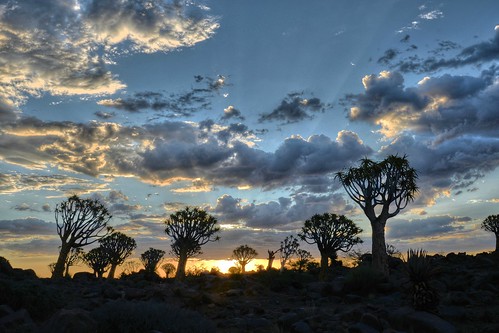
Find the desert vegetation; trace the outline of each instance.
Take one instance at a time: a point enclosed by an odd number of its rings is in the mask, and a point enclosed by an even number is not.
[[[385,243],[384,230],[387,220],[396,215],[412,201],[417,191],[415,170],[409,166],[405,157],[390,156],[382,162],[363,160],[360,166],[337,174],[349,196],[364,210],[372,225],[372,253],[364,253],[354,247],[363,242],[358,236],[363,230],[345,216],[332,213],[315,214],[304,221],[300,231],[283,237],[278,248],[268,249],[268,267],[261,265],[254,271],[248,272],[245,267],[259,255],[249,244],[239,245],[232,252],[232,258],[237,264],[224,273],[214,267],[210,272],[202,267],[186,269],[187,260],[200,254],[203,245],[219,240],[223,235],[216,218],[198,207],[188,207],[173,214],[165,221],[165,232],[171,239],[171,255],[178,261],[176,266],[170,262],[163,263],[166,250],[150,248],[139,256],[142,266],[130,258],[138,245],[134,239],[109,227],[110,214],[101,202],[72,196],[55,208],[55,216],[61,244],[58,262],[51,264],[52,279],[39,279],[33,271],[13,268],[6,258],[0,257],[0,332],[69,332],[75,324],[87,332],[141,332],[145,331],[166,332],[384,332],[399,330],[406,332],[494,332],[499,330],[499,320],[495,315],[499,309],[499,262],[497,251],[471,256],[465,254],[431,255],[424,249],[410,249],[404,256],[392,245]],[[482,227],[498,236],[498,215],[492,215],[483,220]],[[77,273],[71,278],[70,267],[84,262],[94,273]],[[316,262],[310,252],[302,248],[300,241],[317,246],[321,259]],[[353,266],[345,267],[338,257],[338,252],[348,253],[353,260]],[[280,270],[273,269],[272,262],[279,255]],[[117,266],[124,266],[121,276],[116,276]],[[99,245],[85,252],[85,247],[95,243]],[[167,277],[157,274],[160,268]]]

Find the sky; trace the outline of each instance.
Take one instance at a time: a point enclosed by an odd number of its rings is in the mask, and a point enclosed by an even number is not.
[[[169,252],[170,240],[164,232],[164,221],[172,213],[189,205],[203,208],[217,218],[222,228],[219,242],[204,245],[201,260],[229,259],[234,248],[245,243],[257,250],[261,259],[288,235],[296,234],[308,217],[327,212],[346,215],[363,229],[361,250],[370,249],[370,223],[334,177],[335,173],[358,164],[363,157],[380,160],[391,154],[405,155],[418,173],[419,193],[414,202],[387,223],[386,240],[401,251],[421,247],[432,253],[493,251],[494,235],[479,229],[484,217],[498,213],[499,149],[499,1],[416,1],[408,0],[254,1],[212,0],[199,1],[127,0],[0,0],[0,253],[16,267],[34,268],[40,276],[48,275],[48,264],[56,260],[60,241],[56,232],[54,208],[72,194],[101,200],[113,215],[110,225],[137,240],[136,258],[151,246]],[[301,244],[317,256],[315,247]]]

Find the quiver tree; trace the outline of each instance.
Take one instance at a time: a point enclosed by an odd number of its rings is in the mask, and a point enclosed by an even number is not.
[[[109,260],[111,266],[109,271],[108,278],[113,279],[115,274],[116,268],[124,262],[126,258],[130,256],[137,245],[134,239],[124,234],[119,232],[115,232],[99,240],[100,245],[107,253]]]
[[[166,263],[161,266],[161,267],[165,273],[166,274],[166,278],[169,278],[169,275],[174,273],[176,271],[176,267],[171,263]]]
[[[296,252],[297,259],[291,264],[298,272],[302,272],[307,265],[313,258],[310,252],[306,250],[302,249],[298,249]]]
[[[490,215],[482,222],[481,227],[483,229],[490,232],[494,233],[496,238],[495,253],[499,255],[499,247],[498,249],[499,243],[499,215]]]
[[[69,253],[66,260],[65,265],[65,271],[64,276],[66,277],[70,277],[69,270],[71,266],[73,266],[78,265],[81,261],[82,263],[83,259],[84,251],[80,248],[72,248]],[[55,263],[54,265],[54,270],[55,268]]]
[[[247,245],[242,245],[233,250],[233,253],[232,258],[238,262],[241,267],[241,273],[244,274],[245,272],[245,268],[248,263],[258,255],[258,253],[252,248]]]
[[[99,278],[102,278],[104,274],[108,269],[110,265],[109,257],[107,251],[101,247],[98,247],[91,250],[83,255],[83,259],[89,268],[93,269],[94,274]]]
[[[418,190],[416,183],[418,176],[416,170],[410,166],[406,156],[400,157],[395,155],[391,155],[382,161],[376,162],[366,158],[362,160],[358,167],[352,167],[346,171],[338,172],[336,176],[342,184],[350,198],[361,207],[370,222],[372,230],[372,260],[374,269],[386,276],[389,274],[385,240],[385,226],[388,219],[397,215],[409,202],[413,201]]]
[[[183,279],[185,276],[185,269],[188,258],[201,254],[201,246],[209,242],[220,240],[216,234],[221,230],[217,225],[217,219],[201,209],[186,207],[185,209],[170,215],[170,218],[165,221],[166,227],[165,231],[167,235],[171,237],[172,241],[171,248],[171,253],[178,258],[178,262],[176,276],[177,279]]]
[[[321,261],[320,265],[321,269],[320,275],[323,280],[326,276],[329,263],[329,258],[337,258],[337,251],[347,252],[356,244],[363,242],[357,235],[362,231],[354,222],[342,215],[339,216],[335,214],[325,213],[313,215],[310,219],[305,221],[301,231],[298,235],[300,239],[310,244],[316,244],[321,256]]]
[[[165,253],[165,251],[157,249],[151,248],[150,248],[142,254],[141,255],[140,259],[144,267],[146,274],[152,275],[156,270],[158,265],[162,259]]]
[[[295,254],[299,247],[299,243],[297,238],[292,235],[286,237],[282,242],[281,240],[281,245],[279,250],[280,254],[280,262],[281,266],[280,270],[281,272],[283,271],[286,264],[291,257]]]
[[[268,262],[267,269],[265,270],[270,271],[272,268],[273,262],[275,258],[275,255],[279,252],[279,248],[278,250],[268,250]]]
[[[55,266],[52,274],[52,278],[62,278],[65,268],[65,263],[72,248],[79,248],[93,243],[105,236],[112,230],[107,224],[111,217],[106,207],[95,199],[82,199],[74,195],[56,206],[55,211],[55,217],[57,228],[57,232],[62,242],[58,259]]]

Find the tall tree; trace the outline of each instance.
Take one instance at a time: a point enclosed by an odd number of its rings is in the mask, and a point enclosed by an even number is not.
[[[141,254],[141,255],[140,259],[144,266],[145,271],[147,274],[151,274],[155,273],[156,270],[158,265],[162,259],[165,253],[165,251],[157,249],[151,248],[148,249],[148,250]]]
[[[126,258],[130,256],[137,245],[134,239],[124,234],[119,232],[115,232],[99,240],[100,246],[107,252],[111,266],[109,271],[108,278],[113,279],[115,274],[116,268],[124,262]]]
[[[416,170],[410,166],[406,156],[400,157],[395,155],[391,155],[382,161],[376,162],[366,158],[362,160],[358,167],[352,167],[346,171],[337,172],[336,176],[342,184],[350,198],[361,207],[370,222],[372,230],[372,251],[373,267],[386,276],[389,274],[385,240],[385,227],[388,219],[397,215],[408,203],[413,201],[418,190],[416,183],[418,176]]]
[[[232,257],[238,262],[241,267],[241,273],[245,274],[245,268],[248,263],[258,255],[257,251],[247,245],[242,245],[233,250],[233,254]]]
[[[101,247],[97,247],[84,254],[83,257],[84,262],[92,269],[93,269],[94,273],[97,277],[102,278],[105,272],[109,269],[110,265],[109,257],[107,251]]]
[[[282,242],[281,240],[281,245],[279,250],[280,254],[280,262],[281,266],[280,271],[282,272],[284,269],[286,264],[291,257],[295,254],[299,247],[299,243],[297,238],[292,235],[286,237]]]
[[[495,234],[496,240],[495,253],[499,255],[499,247],[498,249],[499,243],[499,215],[490,215],[482,222],[481,227],[483,229],[487,231],[491,232]]]
[[[270,271],[272,268],[273,262],[275,258],[275,255],[279,252],[279,248],[278,250],[268,250],[268,262],[267,269],[265,270]]]
[[[170,215],[170,218],[165,221],[166,225],[165,233],[172,238],[171,251],[179,260],[177,266],[176,279],[183,279],[185,276],[185,269],[188,258],[201,254],[201,246],[209,242],[215,241],[219,240],[219,236],[215,235],[221,230],[217,225],[217,219],[201,209],[186,207],[185,209]]]
[[[83,262],[83,255],[84,253],[82,248],[72,248],[69,253],[66,260],[65,265],[65,271],[64,276],[66,277],[70,277],[69,270],[71,266],[73,266],[78,265],[82,260]],[[54,267],[55,269],[55,265],[54,263]]]
[[[55,217],[57,228],[57,232],[62,242],[58,259],[52,274],[52,278],[62,278],[65,269],[65,265],[68,255],[73,248],[79,248],[93,243],[105,236],[111,231],[107,224],[111,217],[106,207],[96,199],[82,199],[74,195],[56,206],[55,211]]]
[[[321,256],[321,270],[320,275],[323,280],[326,276],[328,267],[329,258],[336,258],[338,251],[347,252],[356,244],[363,242],[357,235],[363,230],[356,226],[354,222],[342,215],[339,216],[335,214],[326,213],[313,215],[310,219],[305,221],[301,231],[298,235],[301,239],[309,244],[316,244]]]

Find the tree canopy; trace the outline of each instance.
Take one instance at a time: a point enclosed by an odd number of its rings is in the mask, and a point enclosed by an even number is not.
[[[242,245],[233,250],[233,256],[232,254],[233,259],[237,260],[238,262],[241,267],[241,271],[244,275],[245,272],[245,268],[248,263],[258,255],[257,251],[247,245]]]
[[[496,237],[496,245],[495,252],[499,254],[499,215],[490,215],[482,222],[481,227],[483,229],[490,232],[494,233]]]
[[[120,265],[124,262],[126,258],[130,256],[137,245],[134,239],[122,233],[118,232],[115,232],[99,240],[100,245],[107,253],[111,266],[108,276],[108,278],[114,278],[116,267]]]

